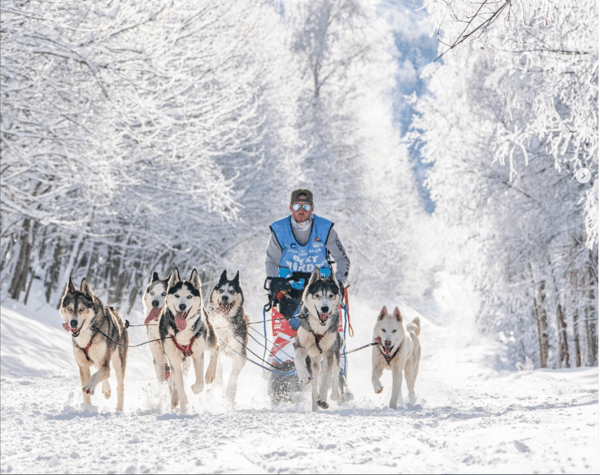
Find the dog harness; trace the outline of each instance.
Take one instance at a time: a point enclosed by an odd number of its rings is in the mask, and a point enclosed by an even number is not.
[[[291,221],[292,217],[290,216],[281,219],[273,223],[270,227],[282,250],[281,257],[279,263],[279,268],[287,269],[291,272],[302,272],[311,273],[317,268],[329,268],[327,257],[328,252],[325,245],[333,224],[332,222],[313,214],[313,221],[311,233],[309,240],[305,246],[300,245],[293,234]]]
[[[315,343],[321,354],[323,353],[323,352],[320,346],[320,342],[324,336],[324,334],[322,335],[312,332],[314,336],[315,340]]]
[[[382,345],[381,339],[382,338],[378,337],[374,339],[377,343],[381,353],[389,366],[391,362],[394,358],[398,352],[401,346],[401,345],[397,348],[393,354],[389,356],[385,354],[385,352],[381,349],[385,346]]]
[[[93,340],[97,334],[97,332],[93,334],[85,348],[79,347],[75,342],[75,344],[80,350],[84,352],[85,355],[87,360],[92,363],[92,361],[89,356],[88,353],[89,350],[92,344]]]
[[[192,351],[192,347],[199,333],[195,333],[191,339],[189,344],[185,346],[178,344],[178,343],[175,338],[175,334],[172,338],[172,341],[177,349],[183,353],[184,357],[188,357],[192,356],[193,352]]]

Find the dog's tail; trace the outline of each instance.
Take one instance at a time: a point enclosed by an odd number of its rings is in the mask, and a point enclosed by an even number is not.
[[[407,324],[407,330],[410,331],[414,332],[417,336],[420,334],[420,318],[416,315],[411,322]]]

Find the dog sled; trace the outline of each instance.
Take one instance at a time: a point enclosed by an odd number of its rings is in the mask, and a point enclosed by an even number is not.
[[[267,366],[264,375],[268,382],[268,393],[272,403],[287,402],[293,402],[293,394],[310,389],[300,383],[294,364],[294,346],[297,330],[300,325],[300,314],[304,289],[310,280],[311,274],[302,272],[293,272],[284,277],[267,278],[264,287],[268,291],[269,301],[265,307],[263,314],[263,318],[265,341],[265,352],[269,352],[265,359]],[[340,353],[340,384],[343,394],[346,387],[347,362],[346,353],[346,337],[347,331],[352,337],[352,331],[349,319],[348,290],[344,287],[342,303],[338,307],[339,320],[338,329],[343,339],[342,349]],[[272,342],[267,339],[267,323],[270,319],[271,324]]]

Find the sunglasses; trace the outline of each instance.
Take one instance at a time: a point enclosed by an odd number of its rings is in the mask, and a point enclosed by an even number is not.
[[[306,211],[308,212],[311,211],[312,207],[311,205],[307,203],[303,204],[298,203],[294,203],[291,208],[295,211],[299,211],[301,207]]]

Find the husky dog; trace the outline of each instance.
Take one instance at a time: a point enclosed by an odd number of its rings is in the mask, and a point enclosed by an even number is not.
[[[110,375],[110,364],[112,363],[117,379],[117,411],[123,411],[124,395],[124,377],[125,373],[128,342],[128,334],[124,321],[114,308],[105,306],[93,293],[86,279],[82,280],[79,291],[75,289],[70,276],[61,301],[59,311],[65,322],[62,327],[71,332],[75,360],[79,366],[84,402],[89,405],[97,385],[102,381],[102,391],[106,399],[110,398],[111,390],[108,379]],[[90,366],[98,368],[97,372],[90,376]]]
[[[143,299],[144,313],[146,317],[144,323],[147,327],[147,334],[151,353],[153,357],[153,363],[158,381],[161,382],[169,379],[170,373],[170,369],[167,362],[162,343],[160,340],[159,325],[159,320],[165,301],[167,293],[168,277],[165,279],[160,279],[157,273],[153,272],[151,281],[147,286],[144,292]]]
[[[403,404],[402,393],[402,378],[403,370],[409,393],[409,403],[414,404],[416,400],[414,389],[419,367],[421,349],[418,336],[420,332],[420,320],[418,316],[405,326],[400,311],[397,306],[393,311],[393,315],[389,315],[385,305],[377,318],[373,337],[377,345],[373,347],[372,360],[372,381],[375,392],[379,394],[383,389],[380,379],[384,369],[392,370],[392,394],[389,404],[389,408],[396,408],[398,403]]]
[[[326,410],[329,406],[326,400],[330,382],[333,382],[332,387],[331,400],[340,400],[340,382],[338,377],[340,370],[339,354],[343,341],[338,329],[339,314],[338,309],[342,294],[340,287],[335,278],[332,271],[327,278],[323,278],[318,267],[312,274],[303,294],[302,307],[300,315],[300,325],[297,332],[294,356],[294,362],[300,382],[305,384],[311,381],[312,387],[312,412],[317,411],[318,406]],[[319,385],[319,374],[321,370],[321,361],[323,361],[323,368]]]
[[[175,408],[179,402],[182,414],[186,412],[188,400],[184,388],[184,371],[183,366],[186,358],[190,357],[194,364],[196,380],[192,387],[194,394],[200,393],[204,387],[205,377],[203,373],[204,369],[204,351],[210,353],[210,359],[206,373],[206,381],[209,385],[214,381],[216,372],[217,360],[219,350],[214,329],[202,304],[201,283],[198,272],[194,269],[189,280],[182,281],[176,267],[168,279],[167,294],[164,307],[160,317],[159,330],[164,349],[170,364],[174,386],[172,393],[172,404]]]
[[[239,270],[232,280],[228,280],[226,270],[222,273],[219,281],[210,293],[207,312],[219,338],[225,344],[221,350],[224,354],[232,359],[232,370],[226,388],[226,398],[234,405],[237,388],[237,381],[240,373],[246,361],[246,347],[248,339],[248,316],[244,312],[243,306],[244,302],[244,294],[239,282]],[[222,366],[219,361],[217,372],[222,375]]]

